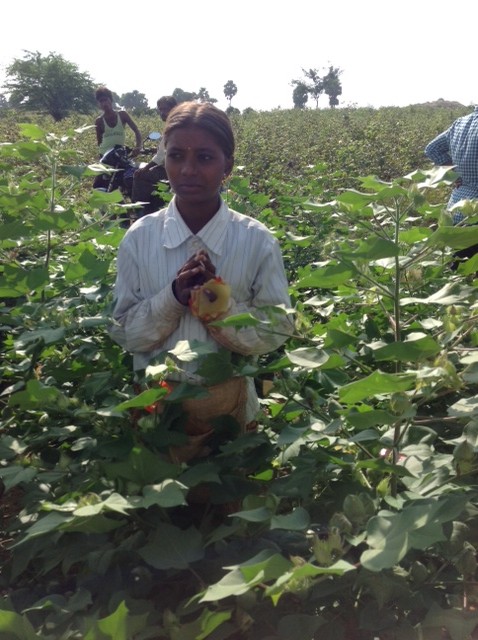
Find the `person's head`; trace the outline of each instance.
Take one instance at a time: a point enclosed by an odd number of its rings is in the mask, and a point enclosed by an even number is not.
[[[110,108],[112,108],[113,102],[113,96],[112,92],[106,86],[101,86],[96,89],[95,96],[97,102],[100,108],[103,110]]]
[[[197,127],[209,133],[221,149],[227,159],[233,162],[235,147],[235,141],[231,123],[226,113],[222,111],[210,103],[186,102],[182,102],[169,113],[164,132],[165,145],[167,148],[168,140],[172,132],[180,128],[193,127]]]
[[[165,166],[171,186],[176,195],[176,201],[181,214],[188,209],[215,213],[218,205],[219,196],[224,178],[229,175],[233,168],[235,143],[231,124],[226,114],[210,103],[184,102],[175,107],[169,114],[163,134],[166,152]]]
[[[163,122],[166,120],[170,112],[177,104],[177,100],[172,96],[163,96],[157,100],[157,110]]]

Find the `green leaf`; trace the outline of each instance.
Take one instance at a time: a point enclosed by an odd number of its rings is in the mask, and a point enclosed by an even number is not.
[[[313,638],[317,637],[316,632],[324,625],[325,621],[324,616],[301,613],[291,614],[280,617],[277,624],[277,629],[278,637],[282,640],[294,640],[299,638],[303,639],[308,638]],[[320,636],[323,640],[327,640],[321,633]]]
[[[65,328],[50,329],[47,328],[29,331],[21,334],[15,342],[15,347],[18,349],[23,349],[30,344],[41,340],[46,345],[63,342],[66,334]]]
[[[33,480],[39,471],[31,466],[12,465],[7,467],[0,467],[0,475],[5,487],[5,492],[16,486],[23,483],[27,484]]]
[[[27,270],[21,269],[13,269],[7,265],[4,272],[5,274],[6,280],[10,286],[25,293],[29,293],[35,290],[40,289],[47,285],[49,282],[49,275],[48,270],[44,267],[31,268]]]
[[[459,515],[468,500],[467,496],[459,496],[455,494],[428,500],[418,500],[407,506],[399,513],[388,513],[372,517],[367,524],[367,542],[371,548],[362,553],[361,560],[364,567],[372,571],[380,571],[394,566],[403,558],[410,549],[425,549],[430,547],[434,544],[445,540],[442,524],[451,521]]]
[[[198,620],[201,632],[195,636],[195,640],[204,640],[209,637],[212,632],[227,620],[231,619],[232,611],[210,611],[206,609],[202,611],[202,613]]]
[[[314,369],[322,366],[330,359],[330,355],[321,349],[313,347],[302,347],[291,351],[286,351],[286,355],[291,363],[301,367]]]
[[[360,429],[367,429],[370,427],[381,425],[390,425],[397,421],[397,416],[389,413],[384,410],[352,411],[352,410],[345,414],[346,420],[353,426]]]
[[[94,208],[99,209],[105,206],[105,205],[119,203],[124,199],[119,189],[111,192],[104,192],[93,189],[90,196],[88,200],[88,206]],[[104,173],[104,168],[102,165],[99,173]]]
[[[357,337],[351,334],[337,329],[329,328],[327,332],[327,336],[324,342],[324,346],[327,348],[342,348],[352,344],[354,344],[358,341]]]
[[[256,326],[261,324],[261,320],[257,319],[250,313],[242,313],[240,314],[233,315],[226,318],[208,323],[208,324],[212,326],[223,327],[234,327],[238,328],[252,326]]]
[[[385,258],[398,256],[400,251],[398,245],[391,241],[380,238],[372,237],[360,243],[357,249],[350,251],[340,251],[339,255],[343,258],[355,260],[357,259],[376,260]]]
[[[351,205],[355,207],[360,209],[367,206],[372,203],[375,199],[375,195],[362,193],[356,190],[348,189],[344,193],[337,195],[337,202],[343,204],[347,205]]]
[[[227,568],[232,570],[227,574],[217,583],[208,587],[200,601],[203,602],[211,602],[233,596],[237,596],[245,593],[259,583],[276,579],[291,568],[292,563],[279,554],[275,554],[268,550],[264,550],[249,560],[242,564]]]
[[[459,418],[469,418],[473,416],[478,414],[478,396],[474,396],[466,398],[462,398],[455,403],[449,407],[447,411],[448,415],[453,416]]]
[[[79,257],[77,261],[72,261],[67,264],[65,268],[65,277],[68,282],[83,281],[93,281],[105,278],[109,270],[110,262],[105,260],[92,250],[90,248],[86,248]]]
[[[473,225],[464,227],[456,226],[444,226],[440,227],[429,237],[428,242],[429,245],[435,247],[435,246],[442,247],[448,246],[455,250],[465,249],[478,243],[478,227]]]
[[[308,512],[302,507],[298,507],[290,513],[285,515],[273,515],[271,519],[270,528],[273,529],[285,529],[293,531],[303,531],[310,525],[310,517]]]
[[[424,630],[435,630],[435,633],[440,634],[442,629],[446,629],[452,640],[464,640],[472,637],[473,632],[478,624],[478,612],[474,611],[465,611],[460,607],[459,609],[447,607],[442,609],[436,603],[432,603],[421,625]]]
[[[203,609],[200,616],[190,622],[172,625],[168,637],[171,640],[205,640],[215,630],[222,624],[231,618],[232,614],[232,610],[211,611],[207,609]],[[219,632],[219,638],[227,638]]]
[[[141,557],[151,566],[157,569],[187,569],[189,564],[197,561],[203,558],[204,554],[204,544],[203,539],[198,530],[193,527],[184,530],[162,522],[155,530],[149,543],[137,551]]]
[[[53,406],[59,406],[66,407],[68,403],[68,399],[55,387],[46,385],[35,379],[28,381],[25,390],[13,394],[9,400],[9,406],[18,406],[27,409],[31,408]]]
[[[39,518],[33,525],[28,528],[24,537],[12,546],[16,547],[32,539],[60,529],[62,525],[66,524],[72,520],[73,516],[61,513],[52,512]]]
[[[115,407],[114,411],[125,411],[134,408],[143,408],[152,405],[161,398],[168,394],[168,390],[162,387],[156,387],[158,388],[149,389],[142,392],[133,398],[127,401],[121,403]]]
[[[89,517],[98,515],[105,511],[111,511],[122,514],[127,514],[129,510],[135,508],[132,502],[117,493],[113,493],[104,500],[101,500],[92,504],[77,507],[73,512],[74,515],[80,517]]]
[[[131,451],[126,461],[120,462],[116,462],[104,463],[104,468],[108,478],[115,481],[120,477],[137,483],[142,486],[156,484],[168,478],[174,478],[179,472],[177,466],[169,462],[166,457],[149,451],[148,449],[141,447],[134,447]]]
[[[279,576],[275,583],[266,589],[266,595],[271,597],[284,591],[288,584],[299,583],[304,580],[321,576],[332,575],[343,575],[346,571],[356,570],[355,566],[343,560],[340,560],[335,563],[327,567],[321,567],[307,562],[303,564],[295,565],[288,571]]]
[[[400,304],[403,306],[409,304],[421,303],[426,304],[448,305],[455,304],[462,304],[467,298],[473,294],[473,289],[468,286],[463,286],[458,283],[450,282],[433,294],[425,298],[411,297],[405,297],[400,300]]]
[[[296,284],[297,289],[304,288],[322,288],[327,289],[336,287],[347,282],[353,278],[356,272],[353,268],[344,265],[340,263],[321,268],[318,268],[312,271],[307,275],[299,279],[299,280]]]
[[[404,342],[395,342],[380,348],[374,351],[374,358],[378,361],[384,361],[391,360],[401,362],[417,362],[425,360],[437,354],[441,351],[441,347],[431,336],[426,336],[415,340],[408,340]]]
[[[3,637],[9,640],[17,639],[20,640],[39,640],[40,636],[37,635],[33,627],[29,621],[27,615],[21,615],[15,612],[11,611],[0,610],[0,631]]]
[[[30,123],[19,123],[18,126],[21,135],[28,138],[32,140],[45,139],[46,137],[46,132],[38,126],[34,124]]]
[[[131,615],[124,601],[122,601],[111,615],[96,621],[92,627],[85,636],[85,640],[130,640],[130,638],[135,637],[138,632],[143,630],[149,615],[147,612],[139,615]]]
[[[75,516],[61,527],[61,531],[68,532],[82,533],[87,535],[94,534],[105,534],[119,528],[124,527],[125,523],[125,519],[114,519],[101,514],[97,515],[81,516]]]
[[[345,385],[339,389],[339,397],[341,401],[352,404],[378,395],[392,393],[399,391],[406,391],[410,389],[414,386],[416,377],[414,374],[389,374],[377,370],[368,376],[357,381]]]
[[[204,378],[206,385],[216,385],[232,377],[234,373],[234,369],[231,360],[231,352],[230,352],[222,348],[219,352],[209,354],[201,358],[200,363],[197,369],[197,373]]]
[[[143,494],[142,507],[148,508],[154,505],[157,505],[164,508],[174,507],[186,504],[185,495],[189,487],[176,480],[168,479],[161,483],[154,485],[148,485],[143,488]]]
[[[255,509],[236,512],[231,515],[250,522],[266,522],[270,520],[272,516],[272,512],[268,508],[264,507],[260,507]]]
[[[192,487],[204,482],[210,482],[219,483],[221,482],[216,465],[209,461],[208,462],[200,463],[194,465],[185,470],[178,478],[179,481],[188,487]]]

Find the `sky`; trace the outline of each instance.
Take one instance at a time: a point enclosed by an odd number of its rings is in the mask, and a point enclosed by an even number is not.
[[[242,0],[234,2],[219,0],[173,0],[169,2],[120,0],[110,3],[93,0],[74,2],[55,0],[22,0],[18,6],[15,2],[3,3],[0,54],[0,94],[6,77],[5,69],[16,58],[24,59],[25,51],[60,54],[90,76],[96,84],[104,84],[119,95],[135,90],[146,95],[150,105],[154,107],[158,97],[172,93],[176,87],[194,93],[204,86],[220,108],[228,107],[223,86],[231,79],[238,88],[231,105],[241,110],[251,107],[259,111],[293,108],[291,81],[304,79],[303,69],[315,69],[323,76],[331,65],[341,69],[342,94],[339,105],[361,107],[404,106],[441,99],[458,102],[466,106],[478,104],[476,28],[476,0],[465,0],[453,6],[433,0]],[[328,108],[328,96],[320,96],[319,107]],[[309,98],[308,107],[315,108],[315,102]]]

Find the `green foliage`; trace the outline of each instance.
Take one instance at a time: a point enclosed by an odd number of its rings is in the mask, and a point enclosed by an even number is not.
[[[298,82],[295,87],[293,93],[293,98],[294,108],[301,109],[305,108],[309,95],[308,90],[305,84]]]
[[[330,66],[326,75],[321,76],[318,69],[301,69],[305,78],[298,80],[292,80],[291,84],[295,87],[293,94],[294,108],[304,108],[309,94],[315,101],[316,108],[318,108],[318,102],[321,94],[325,92],[329,97],[329,104],[332,108],[338,105],[338,97],[342,92],[342,87],[339,78],[342,72],[338,67]]]
[[[342,72],[339,68],[335,68],[332,66],[330,66],[327,74],[322,78],[323,84],[323,89],[324,93],[328,95],[329,99],[329,104],[331,108],[337,107],[339,103],[338,96],[342,94],[342,88],[340,80],[340,76]]]
[[[204,87],[200,87],[199,91],[198,92],[198,99],[200,102],[217,103],[217,99],[210,97],[208,90]]]
[[[410,130],[411,112],[332,112],[328,121],[298,111],[281,114],[234,116],[241,157],[250,159],[244,169],[237,168],[224,195],[232,206],[264,221],[279,238],[288,270],[296,331],[281,350],[252,363],[212,355],[199,343],[182,343],[148,370],[141,394],[133,384],[130,357],[109,339],[108,328],[116,251],[124,231],[113,216],[118,204],[91,198],[84,127],[49,134],[37,124],[20,125],[0,150],[2,364],[0,438],[4,533],[0,629],[2,638],[167,640],[320,638],[330,640],[469,638],[476,632],[477,459],[478,425],[477,288],[470,262],[450,271],[454,248],[476,244],[476,226],[449,227],[443,213],[443,194],[454,179],[448,171],[415,167],[421,142],[444,114],[398,145],[388,139],[401,116],[400,135]],[[213,455],[177,465],[168,455],[170,445],[181,445],[180,401],[205,390],[184,384],[169,394],[158,384],[172,367],[172,354],[177,360],[198,358],[203,371],[217,378],[235,372],[252,377],[263,391],[258,431],[235,437],[235,425],[221,420],[212,443]],[[388,180],[370,173],[349,176],[328,167],[326,137],[338,124],[351,167],[364,166],[358,141],[376,140],[369,148],[372,163],[390,146],[406,171]],[[298,162],[288,178],[279,162],[286,135]],[[309,132],[317,122],[328,124],[307,168]],[[243,326],[255,320],[243,314],[227,322]],[[262,167],[255,162],[270,133]],[[428,119],[419,110],[412,115],[420,126]],[[475,204],[468,204],[469,223],[476,220]],[[382,170],[394,172],[391,151]],[[274,331],[274,309],[264,327]],[[257,156],[247,147],[256,135]],[[160,399],[162,412],[153,409]]]
[[[183,89],[179,88],[175,88],[172,94],[172,95],[177,101],[179,103],[187,101],[196,100],[198,96],[197,97],[197,93],[193,92],[184,91]]]
[[[224,86],[224,94],[229,103],[229,107],[231,106],[231,102],[233,97],[237,94],[237,87],[233,81],[232,80],[228,80]]]
[[[147,113],[151,111],[148,104],[148,101],[144,93],[141,93],[136,90],[130,92],[124,93],[119,99],[119,103],[124,110],[130,111],[136,115],[139,115]]]
[[[23,59],[15,59],[6,69],[7,80],[5,87],[10,94],[10,107],[25,111],[37,111],[50,114],[55,121],[60,121],[74,111],[81,113],[89,113],[95,108],[94,87],[93,82],[88,74],[79,71],[77,65],[66,60],[59,54],[53,53],[43,56],[38,52],[30,52],[26,51]]]

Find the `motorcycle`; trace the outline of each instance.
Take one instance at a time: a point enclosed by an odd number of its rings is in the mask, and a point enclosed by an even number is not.
[[[121,145],[116,145],[103,154],[100,160],[100,163],[114,170],[102,175],[95,180],[94,188],[108,193],[117,190],[121,192],[125,202],[130,201],[133,205],[132,194],[134,173],[139,168],[145,166],[145,162],[137,162],[131,155],[131,148]],[[126,214],[119,216],[122,220],[121,226],[127,226],[136,219],[141,216],[141,211],[134,211],[137,209],[141,210],[141,207],[133,208]],[[140,156],[149,155],[155,155],[157,148],[143,148],[138,155]],[[148,140],[155,141],[160,139],[161,135],[159,132],[151,132],[148,136]]]

